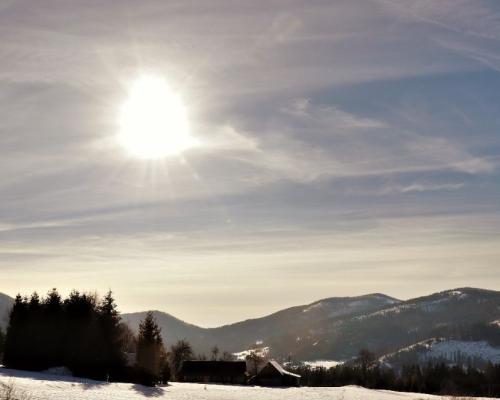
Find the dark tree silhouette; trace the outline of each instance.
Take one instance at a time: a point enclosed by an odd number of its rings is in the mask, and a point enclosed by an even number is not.
[[[121,323],[121,319],[114,299],[110,290],[99,304],[97,311],[98,315],[98,326],[101,339],[99,342],[100,346],[99,363],[102,371],[108,379],[118,370],[125,364],[125,355],[123,350],[125,346],[125,328]]]
[[[146,315],[144,320],[139,324],[139,333],[137,341],[137,346],[136,359],[137,365],[145,374],[145,384],[153,385],[161,379],[162,362],[164,359],[164,352],[163,343],[161,335],[161,331],[157,324],[152,312],[150,310]]]
[[[185,340],[179,340],[175,344],[171,346],[170,355],[170,365],[171,373],[176,380],[180,379],[179,373],[183,362],[192,359],[193,355],[193,351],[190,343]]]
[[[0,362],[2,362],[4,350],[5,340],[5,335],[2,329],[0,329]]]
[[[97,295],[74,291],[63,301],[57,290],[53,288],[43,300],[34,292],[29,299],[20,295],[16,297],[11,313],[5,341],[5,348],[3,360],[6,367],[31,370],[43,370],[51,367],[66,366],[76,375],[98,379],[121,379],[131,375],[126,370],[124,348],[126,335],[110,291],[101,302],[97,302]]]
[[[220,351],[218,347],[216,345],[212,347],[211,352],[211,360],[216,361],[218,357]]]

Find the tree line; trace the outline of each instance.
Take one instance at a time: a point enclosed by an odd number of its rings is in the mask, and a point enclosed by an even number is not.
[[[3,347],[3,364],[9,368],[40,371],[63,366],[69,369],[73,375],[100,380],[133,382],[150,385],[176,378],[183,361],[193,357],[192,348],[187,341],[182,340],[172,345],[169,351],[165,348],[160,329],[150,311],[139,325],[139,331],[136,336],[126,324],[122,322],[111,290],[100,300],[96,294],[73,291],[64,300],[55,288],[46,295],[43,299],[35,292],[29,297],[17,295],[10,315],[9,323],[5,336],[0,333],[0,355]]]
[[[357,385],[372,389],[381,389],[398,391],[460,396],[477,396],[500,397],[500,364],[494,365],[490,363],[483,369],[478,369],[471,366],[464,368],[458,365],[450,366],[443,363],[429,363],[423,366],[417,365],[407,365],[402,367],[400,371],[379,365],[375,360],[372,353],[366,350],[362,350],[357,358],[353,363],[339,365],[328,369],[323,367],[315,368],[304,365],[292,367],[290,370],[301,375],[301,384],[305,386],[334,386]]]

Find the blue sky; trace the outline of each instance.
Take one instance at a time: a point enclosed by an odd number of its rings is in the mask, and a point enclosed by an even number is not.
[[[280,308],[326,297],[382,292],[402,299],[452,287],[471,286],[500,289],[500,171],[500,3],[486,0],[412,1],[277,1],[255,2],[213,1],[34,1],[8,0],[0,3],[0,141],[0,291],[10,294],[51,289],[115,290],[122,310],[162,309],[193,323],[210,326],[265,314]],[[116,141],[118,112],[131,82],[143,75],[161,76],[180,94],[188,111],[192,134],[203,144],[159,161],[131,158]]]

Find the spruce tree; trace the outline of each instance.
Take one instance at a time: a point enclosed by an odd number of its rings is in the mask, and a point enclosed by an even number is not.
[[[25,328],[28,308],[27,299],[18,294],[15,299],[10,315],[9,324],[6,335],[3,361],[5,366],[12,368],[25,368],[26,364],[29,359],[25,345],[27,337],[26,338]]]
[[[108,379],[118,372],[125,364],[125,359],[124,348],[125,340],[124,329],[121,323],[121,318],[111,291],[109,291],[100,303],[97,310],[98,314],[99,333],[100,359],[101,368]]]
[[[157,324],[152,312],[150,310],[146,315],[145,319],[140,323],[139,328],[136,357],[137,366],[146,374],[147,378],[144,383],[154,385],[160,379],[161,363],[164,351],[161,335],[161,331]]]
[[[41,346],[42,357],[45,361],[47,368],[65,365],[65,354],[66,346],[63,313],[62,301],[57,289],[53,288],[42,301],[42,322],[39,328],[40,340],[43,344]]]
[[[25,344],[26,350],[30,355],[30,360],[29,365],[25,366],[29,369],[40,370],[45,369],[45,361],[43,351],[43,343],[41,342],[40,331],[40,326],[43,322],[42,315],[42,307],[39,295],[34,291],[30,298],[27,309],[28,315],[27,313],[26,329],[25,333],[27,337],[27,340]]]

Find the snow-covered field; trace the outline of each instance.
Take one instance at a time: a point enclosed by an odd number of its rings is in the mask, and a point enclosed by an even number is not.
[[[119,383],[109,383],[76,378],[66,378],[58,376],[5,369],[0,369],[0,384],[13,384],[19,392],[28,395],[30,400],[132,400],[150,398],[176,400],[382,400],[441,399],[440,397],[422,394],[404,393],[376,390],[370,390],[353,386],[337,388],[268,388],[248,386],[205,385],[201,384],[175,383],[164,387],[150,388],[139,385]]]

